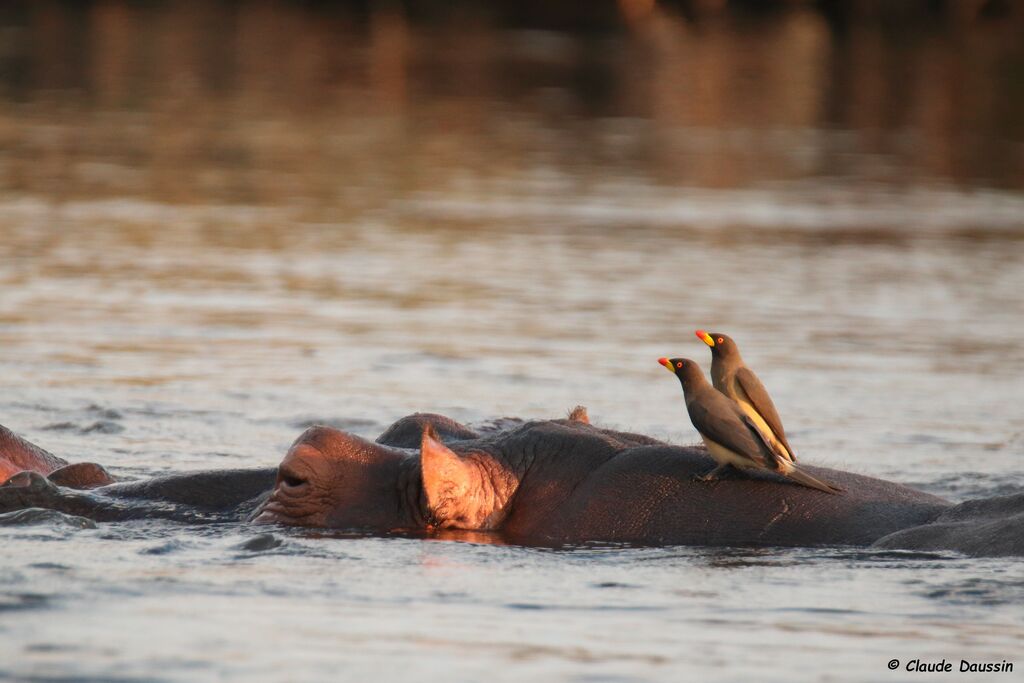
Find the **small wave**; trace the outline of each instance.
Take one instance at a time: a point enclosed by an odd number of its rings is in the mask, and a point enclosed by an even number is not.
[[[97,529],[95,522],[84,517],[71,515],[48,509],[38,508],[29,508],[6,513],[0,515],[0,526],[45,526],[78,529]]]
[[[48,431],[69,431],[84,435],[97,433],[104,434],[118,434],[124,431],[124,427],[118,423],[107,420],[99,420],[87,425],[83,426],[73,422],[61,422],[53,423],[43,426],[42,429]]]
[[[147,555],[153,555],[158,556],[167,555],[184,549],[190,545],[179,539],[173,539],[162,543],[142,549],[138,554]]]
[[[122,414],[116,410],[103,407],[94,403],[86,406],[86,411],[104,420],[118,420],[123,418]]]
[[[949,604],[962,605],[979,605],[988,606],[1021,604],[1024,600],[1024,582],[1002,579],[990,579],[979,577],[969,577],[937,586],[933,585],[922,591],[923,596]]]
[[[321,425],[327,426],[342,430],[358,431],[376,427],[383,428],[383,425],[373,420],[360,418],[340,417],[301,417],[289,421],[287,424],[296,429],[307,429],[314,426]]]
[[[271,534],[259,534],[235,546],[237,549],[255,553],[261,552],[281,547],[285,542]]]
[[[43,608],[49,606],[50,600],[50,596],[44,594],[34,593],[6,593],[0,592],[0,612],[9,611],[14,611]]]
[[[1021,230],[1024,201],[1016,193],[992,191],[966,192],[942,188],[915,188],[908,191],[873,195],[870,201],[865,201],[865,192],[820,185],[777,191],[740,189],[716,190],[699,188],[659,191],[648,187],[638,200],[630,185],[607,188],[602,196],[503,198],[459,197],[426,193],[408,202],[404,207],[417,214],[449,219],[488,221],[506,220],[615,226],[765,228],[786,227],[792,229],[838,231],[845,229],[877,229],[920,233],[984,227],[1012,234]]]

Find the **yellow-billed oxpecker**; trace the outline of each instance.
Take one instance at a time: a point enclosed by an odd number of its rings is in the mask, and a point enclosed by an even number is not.
[[[698,479],[711,482],[731,466],[741,469],[758,469],[777,473],[805,486],[829,493],[837,493],[839,489],[817,479],[800,469],[788,458],[782,456],[769,437],[760,430],[754,420],[741,409],[738,404],[708,383],[700,367],[693,360],[682,358],[660,358],[658,362],[675,375],[681,382],[690,419],[718,466]]]
[[[709,333],[702,330],[696,330],[695,335],[711,348],[712,360],[710,373],[713,387],[735,401],[740,407],[757,425],[764,435],[774,442],[773,447],[780,456],[796,463],[796,456],[789,444],[779,415],[769,394],[755,373],[746,366],[734,341],[723,333]]]

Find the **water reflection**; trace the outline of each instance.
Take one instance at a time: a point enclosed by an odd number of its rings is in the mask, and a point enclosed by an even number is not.
[[[751,16],[739,13],[691,18],[669,6],[625,11],[599,30],[583,33],[509,29],[487,9],[438,10],[426,20],[390,3],[367,10],[275,2],[233,3],[176,2],[145,4],[113,0],[73,4],[44,0],[9,4],[0,17],[4,49],[0,58],[0,183],[6,192],[40,194],[57,199],[131,196],[168,202],[297,205],[319,212],[364,213],[416,192],[462,190],[484,195],[514,183],[527,195],[554,196],[570,189],[596,189],[612,178],[634,178],[668,187],[777,188],[807,179],[895,189],[927,185],[1024,188],[1024,55],[1019,16],[970,18],[948,23],[930,14],[893,25],[878,18],[830,15],[802,6]]]

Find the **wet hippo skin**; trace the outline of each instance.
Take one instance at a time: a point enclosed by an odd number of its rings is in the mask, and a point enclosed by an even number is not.
[[[546,546],[598,542],[664,545],[810,546],[843,545],[957,551],[973,555],[1024,555],[1024,495],[968,501],[959,505],[899,484],[841,471],[807,466],[808,470],[843,487],[842,495],[828,495],[767,474],[733,477],[710,483],[695,481],[694,476],[708,469],[711,460],[703,448],[677,447],[645,436],[594,427],[579,409],[569,419],[540,421],[498,420],[473,428],[438,415],[418,414],[397,421],[375,443],[341,430],[315,425],[299,436],[278,468],[200,472],[104,485],[89,491],[73,491],[37,472],[22,472],[0,487],[0,513],[30,507],[50,508],[97,520],[163,517],[199,523],[250,520],[255,523],[355,530],[374,533],[398,532],[479,538]],[[19,440],[16,447],[26,453],[26,442]],[[0,459],[15,462],[4,451]]]

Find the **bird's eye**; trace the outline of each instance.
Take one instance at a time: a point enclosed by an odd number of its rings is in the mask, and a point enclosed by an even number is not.
[[[720,336],[717,340],[717,343],[722,344],[720,343],[724,343],[724,339],[721,337]]]
[[[682,368],[683,366],[683,362],[679,361],[681,362],[677,362],[676,367],[678,368]]]

